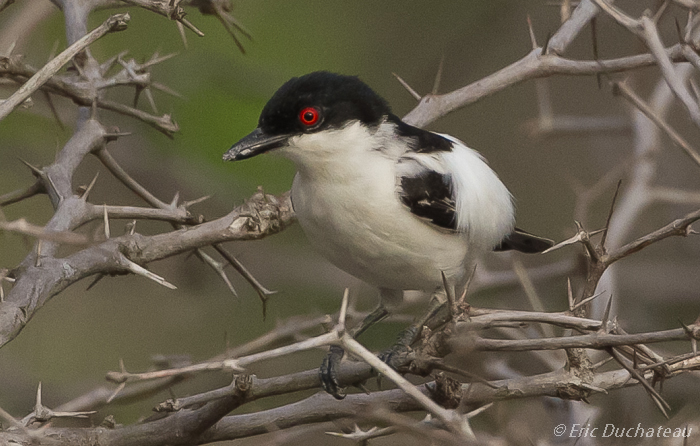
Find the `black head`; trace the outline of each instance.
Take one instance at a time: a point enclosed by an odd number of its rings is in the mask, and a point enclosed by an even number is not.
[[[284,146],[289,137],[305,133],[311,133],[334,128],[339,128],[352,121],[359,121],[369,126],[378,125],[384,117],[391,113],[388,103],[357,77],[336,74],[323,71],[319,71],[289,80],[276,92],[263,109],[259,121],[257,129],[234,145],[224,156],[224,160],[236,160],[248,158],[272,149]]]
[[[358,120],[368,125],[377,125],[383,117],[391,112],[388,103],[357,77],[336,74],[323,71],[319,71],[289,80],[276,92],[263,109],[259,121],[259,126],[265,133],[272,134],[311,132],[334,127],[340,127],[351,120]]]

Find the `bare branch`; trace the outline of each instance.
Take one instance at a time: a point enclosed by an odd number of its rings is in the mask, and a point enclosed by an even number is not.
[[[74,56],[98,39],[108,33],[126,29],[126,24],[130,19],[129,13],[113,15],[90,33],[86,35],[74,43],[46,65],[33,76],[18,90],[9,98],[0,104],[0,120],[4,119],[13,109],[21,103],[46,82],[50,78],[64,65],[70,61]]]
[[[614,82],[615,91],[620,94],[631,103],[663,131],[671,139],[674,144],[683,150],[685,154],[691,158],[696,165],[700,166],[700,154],[676,131],[668,124],[647,104],[638,96],[623,82]]]
[[[17,281],[0,306],[0,346],[12,340],[26,324],[29,317],[51,298],[76,281],[96,273],[132,271],[132,263],[140,265],[209,245],[235,240],[250,240],[262,238],[281,231],[295,220],[288,194],[276,197],[259,192],[246,203],[225,216],[213,221],[203,223],[195,227],[152,236],[145,236],[137,234],[115,237],[64,258],[56,259],[50,257],[42,258],[42,266],[28,269],[18,276]],[[71,204],[85,206],[85,202],[77,198]]]
[[[15,203],[19,202],[26,199],[45,192],[43,185],[39,180],[24,190],[20,190],[0,195],[0,207],[9,205]]]
[[[151,11],[164,16],[172,20],[175,20],[194,32],[194,33],[203,38],[204,34],[190,22],[185,17],[186,14],[183,8],[179,6],[180,1],[167,1],[131,0],[121,0],[127,3],[129,3]]]
[[[495,351],[517,351],[540,350],[549,350],[571,348],[585,348],[600,349],[623,345],[677,341],[691,339],[691,337],[684,328],[677,329],[638,334],[622,335],[598,333],[578,336],[520,340],[479,339],[475,344],[476,350]],[[695,337],[700,327],[691,326]]]
[[[700,219],[700,210],[696,210],[679,219],[676,220],[657,230],[652,232],[609,253],[607,262],[612,263],[633,253],[638,251],[651,244],[672,236],[686,236],[690,234],[690,225]]]
[[[26,235],[60,244],[83,245],[87,244],[91,242],[90,238],[82,234],[69,231],[48,231],[44,228],[40,226],[34,225],[22,218],[18,220],[7,222],[0,221],[0,232],[5,231]]]

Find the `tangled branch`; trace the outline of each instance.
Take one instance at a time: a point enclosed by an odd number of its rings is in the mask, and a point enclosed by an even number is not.
[[[656,384],[700,368],[696,342],[700,336],[699,320],[668,330],[627,333],[613,316],[611,296],[602,317],[594,318],[589,308],[602,294],[600,290],[613,265],[666,238],[693,235],[692,224],[700,219],[699,209],[624,244],[618,222],[638,215],[653,199],[671,195],[676,200],[698,204],[698,192],[663,189],[651,183],[657,160],[649,147],[641,148],[630,169],[635,182],[612,203],[605,228],[591,232],[580,222],[574,235],[551,249],[581,248],[587,268],[582,285],[566,289],[567,312],[493,310],[473,308],[450,293],[449,307],[423,328],[422,336],[393,371],[346,333],[347,294],[335,325],[325,316],[294,321],[249,344],[196,364],[167,363],[155,371],[129,372],[124,365],[107,375],[110,386],[100,387],[53,410],[42,404],[40,387],[33,412],[20,419],[0,411],[12,427],[0,433],[0,443],[75,444],[88,440],[101,444],[204,444],[266,433],[271,419],[279,430],[342,418],[373,427],[335,434],[362,441],[403,430],[457,444],[479,440],[468,421],[496,401],[548,396],[568,401],[586,401],[590,396],[640,384],[665,416],[669,407]],[[190,212],[196,202],[163,201],[131,177],[107,151],[109,144],[126,134],[107,130],[99,110],[110,110],[140,120],[171,137],[179,128],[168,114],[159,116],[150,89],[176,93],[150,78],[149,68],[172,57],[155,55],[144,64],[124,59],[125,52],[99,64],[89,52],[89,45],[104,34],[124,29],[130,15],[116,14],[90,33],[86,32],[87,14],[67,17],[69,35],[83,35],[41,69],[32,68],[11,52],[0,57],[0,77],[19,85],[16,92],[0,104],[0,121],[35,92],[67,97],[85,110],[74,134],[49,166],[28,166],[36,179],[24,189],[0,195],[0,207],[10,206],[38,194],[47,194],[55,213],[43,227],[22,220],[7,221],[0,211],[0,230],[37,239],[30,253],[14,268],[0,270],[0,347],[13,340],[47,302],[82,278],[136,274],[173,289],[178,281],[147,270],[148,263],[191,251],[214,270],[230,290],[236,293],[223,267],[231,264],[255,289],[263,300],[270,294],[221,243],[257,240],[279,232],[295,222],[289,192],[276,197],[259,190],[247,202],[221,217],[210,219]],[[688,21],[676,44],[664,46],[657,25],[666,8],[634,18],[603,0],[582,0],[551,38],[539,46],[532,31],[532,50],[519,60],[482,79],[448,93],[439,93],[441,67],[432,92],[422,96],[398,78],[419,102],[404,120],[421,126],[516,84],[556,76],[609,76],[617,92],[665,135],[699,166],[698,151],[664,119],[664,100],[675,97],[696,126],[700,126],[700,110],[686,82],[690,69],[699,69],[696,4],[676,2],[690,12]],[[322,393],[254,413],[227,415],[233,410],[257,400],[321,388],[316,369],[263,378],[248,374],[251,364],[329,345],[340,345],[361,360],[343,362],[338,373],[340,384],[362,388],[379,373],[399,388],[354,394],[340,402]],[[230,386],[165,401],[156,407],[158,415],[128,426],[64,427],[49,424],[56,418],[92,416],[91,411],[119,401],[138,399],[211,372],[235,374]],[[544,351],[563,350],[567,360],[546,372],[501,379],[487,379],[461,370],[452,359],[475,352]],[[644,42],[647,53],[608,59],[574,60],[564,56],[570,44],[603,12]],[[89,8],[130,4],[164,16],[202,36],[202,32],[185,17],[184,4],[217,17],[243,52],[238,35],[251,36],[230,13],[230,5],[223,0],[160,1],[131,0],[123,2],[87,1]],[[89,155],[94,155],[116,179],[145,202],[145,206],[98,205],[88,202],[93,183],[76,191],[73,186],[74,173]],[[671,92],[647,103],[626,83],[615,80],[614,75],[652,66],[658,67],[664,88]],[[103,99],[103,92],[116,85],[134,88],[133,106]],[[171,226],[160,233],[147,236],[136,231],[137,220],[166,222]],[[690,343],[689,352],[664,355],[649,345],[663,342]],[[508,280],[525,284],[532,301],[538,298],[526,272],[516,271]],[[618,178],[621,169],[614,169],[594,187],[597,196]],[[135,220],[123,235],[114,234],[109,224],[114,219]],[[589,354],[595,349],[613,361],[612,371],[594,363]],[[432,416],[422,421],[400,418],[398,413],[420,410]],[[140,92],[146,93],[154,115],[137,109]],[[480,288],[498,287],[500,278],[481,276]],[[101,220],[101,234],[86,234],[85,224]],[[523,329],[534,324],[544,335],[532,338]],[[408,382],[403,374],[424,377],[418,385]],[[77,71],[59,74],[60,68],[71,62]],[[69,255],[58,255],[62,244],[74,247]],[[490,330],[499,330],[505,337],[493,338]],[[13,2],[0,0],[0,12]],[[638,202],[631,198],[640,190],[644,194]]]

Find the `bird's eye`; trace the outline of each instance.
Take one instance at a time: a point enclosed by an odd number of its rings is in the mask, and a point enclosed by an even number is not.
[[[299,119],[301,123],[308,127],[313,126],[319,122],[320,118],[320,113],[318,109],[314,107],[306,107],[300,111],[299,115]]]

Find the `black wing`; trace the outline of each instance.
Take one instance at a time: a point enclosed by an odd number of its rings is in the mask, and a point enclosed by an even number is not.
[[[439,227],[456,231],[457,227],[455,201],[454,201],[450,175],[439,173],[422,167],[419,171],[398,176],[398,193],[401,200],[414,215],[428,220]]]
[[[388,119],[396,124],[397,135],[406,141],[411,147],[410,153],[399,159],[397,167],[397,184],[399,197],[414,215],[428,220],[440,228],[451,230],[457,230],[456,206],[454,200],[451,175],[435,171],[429,167],[431,159],[420,159],[423,157],[430,158],[442,152],[448,152],[452,150],[452,143],[440,135],[406,124],[394,115],[390,115]]]
[[[399,177],[399,197],[412,213],[419,217],[424,218],[443,229],[457,230],[456,208],[451,185],[451,178],[449,174],[443,174],[430,170],[423,166],[417,167],[413,165],[409,172]],[[514,228],[493,250],[498,251],[514,250],[525,253],[541,253],[555,244],[552,240],[531,234],[518,228]]]
[[[554,242],[551,240],[528,233],[516,227],[512,232],[503,239],[499,245],[494,248],[495,251],[517,250],[517,251],[525,253],[540,253],[553,246]]]

